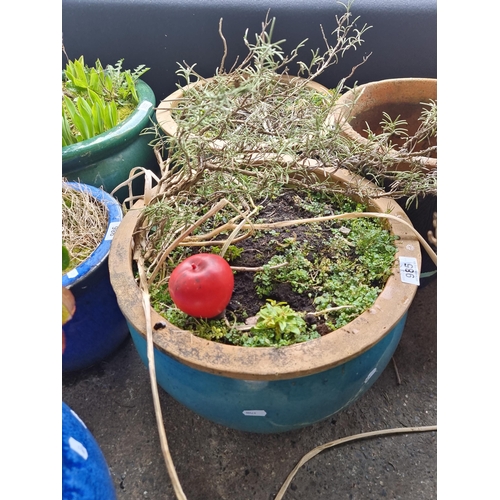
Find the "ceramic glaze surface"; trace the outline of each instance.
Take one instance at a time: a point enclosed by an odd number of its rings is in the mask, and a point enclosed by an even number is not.
[[[122,212],[121,207],[115,199],[100,189],[91,186],[70,182],[68,185],[75,189],[88,190],[94,198],[105,204],[108,212],[108,224],[105,238],[87,260],[62,277],[62,286],[69,288],[75,297],[76,309],[74,316],[63,328],[66,338],[66,348],[62,356],[62,368],[64,372],[83,369],[103,359],[114,351],[129,336],[126,322],[117,303],[116,297],[110,282],[108,266],[108,257],[114,233],[122,219]]]
[[[105,458],[97,442],[84,423],[73,410],[63,402],[62,407],[62,500],[116,500],[116,494]]]
[[[400,340],[406,319],[406,313],[392,330],[373,347],[342,365],[308,376],[282,380],[257,381],[253,380],[243,380],[214,375],[184,365],[155,348],[155,364],[158,384],[173,397],[196,413],[212,421],[238,430],[260,433],[277,433],[304,427],[327,418],[351,404],[370,388],[388,364]],[[147,365],[147,341],[129,324],[132,338],[142,360]]]
[[[181,403],[203,417],[226,426],[250,432],[275,433],[304,427],[329,417],[353,402],[373,384],[390,360],[399,342],[408,311],[417,289],[417,283],[407,283],[402,275],[400,258],[413,259],[418,269],[421,261],[420,247],[404,211],[394,200],[383,198],[370,199],[370,210],[382,213],[390,211],[393,216],[388,222],[395,239],[396,253],[390,276],[372,306],[346,325],[316,339],[280,348],[265,347],[259,348],[233,346],[206,340],[176,327],[150,307],[149,320],[145,313],[143,298],[134,275],[132,239],[139,222],[140,210],[129,210],[118,229],[111,248],[109,259],[110,279],[121,309],[126,318],[135,345],[143,361],[147,366],[146,341],[149,323],[154,344],[156,372],[159,385]],[[349,185],[354,182],[368,184],[367,180],[344,171],[337,170],[324,173],[329,181]],[[144,205],[138,201],[134,208],[139,209]]]
[[[151,125],[156,101],[153,91],[144,81],[138,79],[137,88],[139,96],[139,102],[135,111],[124,121],[112,129],[93,138],[71,145],[62,148],[62,174],[68,181],[77,181],[97,187],[102,187],[105,191],[110,192],[123,181],[127,180],[130,170],[138,165],[158,172],[159,168],[152,148],[148,144],[153,137],[146,135],[140,135],[141,131]],[[126,192],[122,194],[120,189],[118,199],[122,200]]]

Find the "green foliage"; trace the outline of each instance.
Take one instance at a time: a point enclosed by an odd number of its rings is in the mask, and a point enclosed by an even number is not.
[[[329,279],[323,284],[323,293],[314,299],[314,305],[318,311],[326,310],[332,307],[349,306],[348,308],[337,311],[334,314],[326,312],[327,324],[331,330],[337,329],[347,324],[366,310],[372,305],[381,291],[379,287],[370,285],[362,281],[363,276],[359,274],[359,270],[352,268],[350,269],[340,270],[335,266],[335,272],[329,275]]]
[[[308,224],[297,239],[291,236],[292,229],[271,230],[275,255],[263,264],[259,239],[264,230],[250,230],[248,226],[260,224],[267,202],[281,195],[287,187],[299,191],[305,218],[367,210],[366,206],[348,198],[354,194],[360,199],[381,195],[383,190],[360,184],[346,187],[325,182],[301,162],[304,158],[314,158],[320,166],[346,169],[360,173],[370,172],[373,165],[381,165],[386,159],[379,148],[372,148],[378,141],[389,141],[398,134],[405,140],[404,124],[397,119],[389,123],[384,135],[373,137],[370,146],[361,146],[343,137],[338,127],[325,127],[325,120],[343,87],[344,82],[323,95],[312,91],[305,85],[338,60],[348,48],[357,48],[367,27],[356,28],[358,20],[350,18],[349,5],[333,34],[338,43],[326,42],[326,52],[315,51],[309,64],[296,62],[301,43],[288,56],[280,49],[284,41],[272,42],[274,22],[267,19],[254,44],[244,37],[249,53],[242,63],[227,73],[224,68],[226,52],[213,80],[186,90],[173,114],[178,127],[177,136],[168,139],[155,127],[156,139],[153,143],[171,168],[166,170],[155,199],[144,211],[145,236],[135,240],[145,256],[145,275],[165,287],[169,272],[180,255],[171,250],[176,238],[222,201],[228,202],[207,220],[203,219],[181,245],[184,253],[189,244],[195,253],[203,243],[209,251],[217,253],[224,242],[232,242],[224,256],[232,262],[242,250],[235,241],[251,236],[256,247],[246,246],[261,270],[254,272],[254,285],[261,299],[269,299],[259,313],[258,327],[245,325],[237,304],[228,309],[224,320],[196,320],[181,313],[165,297],[162,308],[155,306],[170,322],[203,338],[240,346],[275,346],[301,342],[320,335],[305,320],[305,312],[295,311],[286,303],[269,301],[276,285],[286,284],[316,309],[312,316],[325,318],[331,330],[341,327],[372,306],[392,269],[395,252],[393,237],[379,220],[366,218]],[[296,79],[292,85],[276,77],[279,73],[286,75],[291,61],[298,64],[300,74],[306,77],[307,82]],[[204,80],[191,65],[184,63],[176,73],[190,83]],[[253,160],[254,156],[266,158],[266,153],[273,153],[264,163]],[[278,161],[281,154],[291,156],[291,162]],[[321,252],[316,252],[318,240],[326,244]],[[238,228],[240,221],[249,223]],[[159,262],[158,254],[166,258]]]
[[[62,100],[62,146],[76,143],[96,136],[112,128],[125,119],[135,108],[139,100],[136,88],[136,81],[149,69],[142,64],[132,71],[122,69],[123,59],[119,60],[114,66],[108,65],[105,69],[98,59],[93,68],[85,65],[83,55],[78,59],[68,62],[64,71],[62,86],[63,95]]]
[[[318,311],[340,306],[350,307],[328,315],[327,325],[333,330],[342,327],[370,307],[377,297],[390,274],[396,250],[393,235],[384,229],[378,220],[363,218],[358,218],[345,222],[344,226],[332,230],[333,237],[329,240],[335,247],[338,256],[355,252],[357,257],[353,260],[338,258],[330,260],[317,268],[327,267],[327,272],[322,272],[323,279],[320,289],[320,293],[314,299],[314,303]]]
[[[155,309],[172,323],[203,338],[241,346],[270,346],[287,345],[316,337],[319,333],[306,324],[303,311],[295,311],[287,304],[270,300],[280,284],[287,284],[293,292],[308,297],[315,310],[315,315],[324,316],[329,330],[334,330],[346,324],[373,305],[391,272],[395,254],[394,237],[380,220],[375,218],[355,218],[350,220],[316,222],[292,229],[288,228],[256,230],[252,237],[258,249],[259,241],[265,236],[267,248],[273,249],[274,255],[254,272],[253,281],[258,296],[267,300],[258,315],[259,321],[251,330],[236,328],[236,320],[197,320],[180,312],[173,304],[165,284],[160,281],[151,284],[150,293]],[[349,212],[365,212],[368,208],[363,204],[355,201],[340,193],[309,190],[293,197],[293,203],[306,212],[305,217],[326,216]],[[158,231],[158,224],[164,224],[163,230],[170,236],[173,230],[171,223],[176,214],[174,207],[165,204],[150,221]],[[179,246],[170,254],[165,275],[181,260],[186,257],[189,247]],[[243,245],[230,244],[224,256],[231,261],[243,253]],[[216,218],[218,223],[224,225],[231,217],[230,213],[221,211]],[[220,252],[220,246],[198,247],[196,251]],[[200,231],[205,234],[217,228],[213,225],[205,224],[193,233]],[[267,222],[262,212],[257,212],[258,224]],[[182,226],[191,225],[193,220],[183,220]],[[319,253],[315,250],[318,243],[325,249]],[[244,322],[239,310],[233,312]],[[190,208],[186,213],[194,214]],[[195,203],[192,196],[190,202]]]
[[[152,303],[157,311],[163,314],[166,319],[172,324],[182,329],[191,331],[197,336],[204,339],[237,345],[240,333],[228,327],[224,320],[220,320],[199,318],[192,317],[181,311],[173,304],[167,291],[168,298],[164,296],[164,302],[160,303],[158,299],[162,294],[157,289],[157,292]],[[168,308],[165,309],[166,304],[168,304]]]
[[[168,290],[168,286],[163,286],[157,283],[152,283],[149,289],[150,297],[150,301],[153,307],[158,313],[163,314],[172,323],[177,325],[179,321],[184,320],[187,315],[175,307]],[[168,315],[172,315],[169,318]]]
[[[70,263],[70,255],[68,250],[64,244],[62,246],[62,271],[63,271],[69,267]]]
[[[257,315],[258,319],[256,325],[251,329],[254,331],[269,330],[273,330],[277,340],[281,339],[282,335],[291,334],[300,334],[302,330],[306,328],[306,323],[302,317],[296,312],[291,309],[289,305],[284,302],[277,302],[271,299],[267,299],[267,303],[260,310]]]
[[[196,330],[198,336],[205,339],[215,341],[219,340],[223,338],[227,335],[227,327],[222,320],[209,322],[206,320],[198,319],[194,322],[198,323]]]
[[[295,241],[290,247],[285,250],[284,254],[275,255],[268,263],[263,266],[263,271],[257,272],[254,278],[254,282],[257,292],[260,297],[265,297],[269,295],[277,283],[289,283],[292,289],[299,293],[303,293],[312,286],[311,275],[314,270],[314,264],[306,258],[307,248],[305,245],[300,246]],[[276,266],[283,263],[287,263],[286,266],[277,268]]]
[[[352,221],[350,225],[351,229],[349,236],[351,241],[355,244],[355,248],[358,255],[359,264],[365,267],[367,280],[372,281],[384,281],[388,278],[394,257],[395,249],[393,241],[393,237],[389,232],[381,230],[380,225],[374,224],[372,220],[359,218]]]
[[[229,245],[225,253],[224,258],[229,262],[231,262],[238,258],[243,252],[245,250],[234,245]],[[222,247],[220,247],[215,246],[211,248],[211,252],[215,254],[220,254],[221,248]]]
[[[185,84],[198,83],[183,89],[182,99],[173,105],[172,116],[178,127],[175,137],[166,137],[158,123],[149,130],[156,137],[151,142],[166,161],[185,170],[188,189],[192,186],[194,177],[199,174],[198,192],[206,195],[230,184],[238,187],[238,195],[248,195],[255,200],[264,191],[271,198],[290,181],[291,170],[300,170],[303,159],[313,159],[318,166],[336,169],[343,168],[368,178],[384,189],[390,189],[393,198],[407,198],[408,206],[420,196],[437,194],[436,171],[422,171],[418,157],[434,155],[438,145],[427,144],[424,149],[411,147],[415,141],[421,142],[437,134],[437,106],[432,102],[421,116],[422,127],[414,134],[410,134],[406,123],[398,117],[392,120],[384,113],[382,133],[368,132],[369,144],[362,144],[343,135],[340,125],[329,120],[340,95],[345,89],[345,82],[352,74],[340,80],[335,88],[318,92],[308,85],[326,70],[340,61],[346,54],[362,45],[364,33],[370,28],[351,13],[352,1],[347,1],[344,14],[335,17],[335,28],[330,30],[326,21],[321,28],[324,47],[304,52],[305,40],[300,42],[289,53],[283,49],[285,40],[272,40],[276,20],[266,17],[253,41],[245,31],[243,42],[249,51],[227,71],[226,66],[229,51],[222,33],[222,23],[218,26],[224,49],[221,62],[213,77],[208,79],[198,73],[195,63],[180,62],[177,74]],[[266,162],[266,173],[256,172],[252,162],[257,158],[266,158],[286,155],[288,166],[269,165],[272,161]],[[178,189],[181,184],[172,175],[163,186],[165,191]],[[368,189],[364,184],[349,187],[350,192],[364,197]],[[411,171],[401,170],[397,166],[404,161],[412,165]],[[395,148],[393,142],[405,143],[405,147]],[[367,56],[354,67],[353,71],[366,60]],[[301,78],[287,79],[292,74]],[[301,175],[305,177],[309,174],[302,170]]]
[[[423,107],[421,115],[419,119],[422,122],[419,128],[420,135],[424,137],[437,137],[437,104],[433,99],[428,103],[422,103]]]
[[[310,52],[305,50],[307,39],[300,42],[288,53],[284,48],[285,40],[273,40],[276,19],[267,17],[262,24],[262,29],[252,40],[247,29],[242,39],[248,51],[229,71],[225,67],[228,51],[220,23],[219,32],[223,39],[224,51],[220,64],[209,82],[195,70],[196,64],[180,63],[176,74],[187,84],[196,82],[203,83],[184,89],[182,98],[172,110],[172,115],[178,127],[177,136],[165,138],[158,125],[149,130],[156,135],[153,141],[174,163],[185,158],[200,158],[208,154],[219,163],[234,164],[241,161],[244,154],[261,153],[283,154],[312,158],[316,155],[302,154],[312,148],[325,134],[325,121],[337,100],[344,85],[343,79],[336,88],[318,91],[309,84],[344,57],[348,51],[355,50],[362,44],[364,34],[370,27],[359,22],[359,18],[352,17],[350,0],[344,7],[345,11],[335,18],[335,28],[329,32],[328,28],[319,27],[324,43],[323,47]],[[220,149],[217,144],[224,140],[224,148]],[[259,192],[270,192],[266,189]]]
[[[196,335],[207,340],[215,341],[219,341],[225,338],[228,333],[227,325],[221,320],[209,320],[198,318],[194,318],[190,317],[187,323],[188,329],[196,331]]]
[[[313,326],[308,326],[303,317],[303,314],[293,311],[288,304],[268,299],[268,301],[260,310],[257,314],[258,319],[256,325],[251,328],[249,332],[244,332],[240,336],[238,345],[249,347],[279,347],[307,341],[316,338],[320,336]]]
[[[418,119],[420,123],[415,131],[410,135],[408,122],[399,116],[393,118],[386,112],[382,112],[382,119],[380,123],[381,133],[376,133],[371,130],[368,123],[365,132],[370,143],[378,147],[382,151],[391,152],[394,157],[391,161],[387,155],[374,156],[371,160],[364,162],[354,171],[367,177],[379,185],[390,185],[391,194],[395,199],[406,197],[406,207],[408,208],[415,202],[418,206],[418,196],[437,195],[437,170],[433,169],[429,171],[422,169],[418,161],[418,157],[430,157],[437,152],[437,103],[432,100],[428,102],[420,102],[422,108]],[[397,168],[398,162],[406,162],[411,167],[407,169]]]

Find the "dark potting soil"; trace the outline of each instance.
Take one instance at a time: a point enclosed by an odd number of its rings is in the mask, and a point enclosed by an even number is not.
[[[244,250],[239,257],[230,262],[233,267],[258,267],[268,263],[271,258],[278,254],[283,254],[287,246],[285,239],[291,238],[298,242],[307,241],[308,247],[306,258],[311,262],[320,257],[335,259],[335,250],[330,246],[324,244],[329,237],[331,228],[340,228],[344,225],[342,220],[319,223],[295,225],[270,231],[259,231],[258,237],[250,237],[238,243],[238,247]],[[287,282],[275,284],[273,290],[264,299],[258,295],[254,281],[255,273],[250,271],[238,271],[235,275],[235,284],[233,294],[227,310],[232,312],[241,323],[245,323],[245,318],[255,316],[268,299],[287,303],[294,311],[307,312],[315,312],[314,299],[319,293],[313,289],[306,289],[300,293],[292,289],[291,285]],[[275,199],[266,201],[264,209],[259,214],[259,222],[272,222],[317,217],[318,215],[301,207],[298,193],[294,191],[287,191]],[[331,328],[326,325],[324,317],[306,315],[305,319],[310,325],[315,324],[319,334],[323,335],[330,332]],[[339,208],[333,201],[321,215],[332,215],[338,212]],[[349,257],[355,259],[356,255],[355,251],[351,250]],[[373,286],[381,283],[372,283]]]
[[[240,256],[231,263],[232,266],[243,267],[258,267],[264,265],[275,255],[280,252],[280,248],[285,248],[284,239],[291,237],[297,240],[307,239],[316,255],[320,252],[327,256],[328,249],[323,248],[322,232],[317,228],[313,231],[309,225],[299,225],[274,230],[273,233],[261,231],[258,240],[250,237],[237,245],[245,250]],[[240,271],[235,274],[235,284],[232,297],[227,309],[231,311],[238,317],[239,321],[245,322],[241,312],[245,310],[248,316],[255,316],[267,300],[258,296],[254,282],[254,272]],[[266,207],[261,213],[259,218],[264,222],[271,222],[313,217],[311,213],[299,207],[294,199],[296,193],[288,192],[275,199],[266,203]],[[294,291],[289,283],[277,283],[267,298],[280,302],[286,302],[294,311],[314,312],[313,298],[309,297],[307,293],[299,293]],[[309,320],[316,323],[316,317]],[[318,325],[320,334],[321,332],[320,323]],[[309,256],[312,261],[313,255]]]

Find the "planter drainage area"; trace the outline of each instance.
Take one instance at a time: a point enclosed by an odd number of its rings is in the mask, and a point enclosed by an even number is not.
[[[410,308],[402,337],[393,357],[374,385],[351,405],[323,421],[301,429],[275,434],[257,434],[231,429],[205,419],[180,404],[160,388],[160,400],[169,448],[184,494],[188,500],[274,500],[294,467],[310,450],[333,441],[358,434],[387,429],[433,426],[437,423],[436,279],[419,288]],[[118,500],[158,499],[177,500],[161,451],[148,371],[129,337],[112,356],[88,369],[63,375],[62,400],[79,415],[99,444],[108,464]],[[377,436],[348,442],[322,451],[302,465],[294,475],[282,498],[286,500],[377,499],[429,500],[437,498],[437,431],[426,431]],[[262,418],[257,414],[247,418]]]

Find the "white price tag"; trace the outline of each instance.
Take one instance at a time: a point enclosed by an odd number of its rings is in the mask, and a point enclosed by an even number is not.
[[[401,281],[405,283],[420,285],[419,278],[419,273],[418,266],[416,258],[412,257],[399,257],[400,267],[400,271]]]
[[[143,101],[138,107],[138,109],[147,111],[153,106],[151,102],[145,101]]]
[[[69,278],[73,278],[75,277],[79,274],[76,268],[74,268],[67,273],[67,277]]]
[[[267,414],[265,410],[244,410],[243,413],[246,416],[266,416],[266,414]]]
[[[115,233],[120,223],[120,221],[118,221],[110,224],[107,232],[105,238],[106,242],[108,240],[112,240]]]

